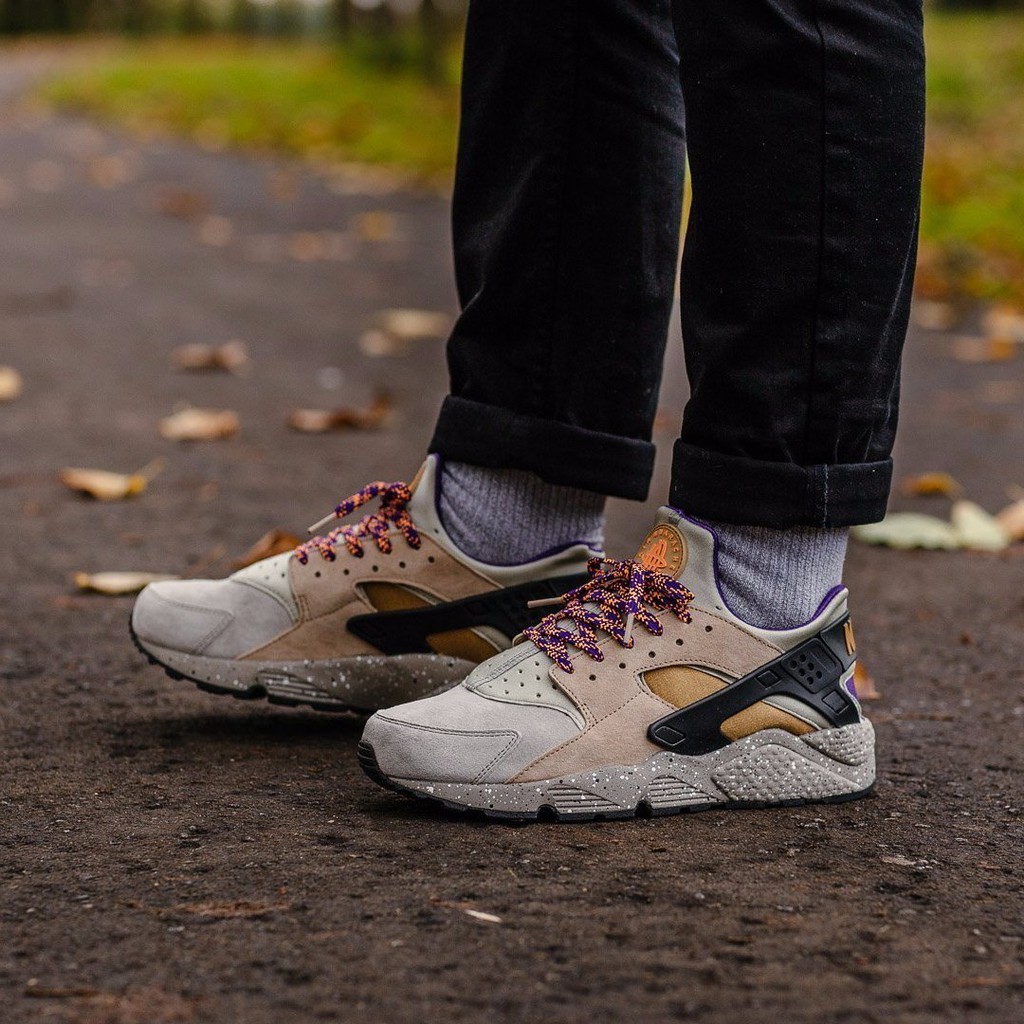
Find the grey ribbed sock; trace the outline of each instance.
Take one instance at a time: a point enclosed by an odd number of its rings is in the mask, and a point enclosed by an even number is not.
[[[456,462],[444,462],[442,470],[438,508],[443,525],[458,548],[471,557],[492,565],[506,565],[529,561],[554,548],[576,542],[583,542],[595,549],[603,548],[604,496],[575,488],[548,484],[532,473],[518,470],[498,470]]]
[[[761,628],[785,629],[801,625],[812,617],[827,593],[841,582],[848,537],[847,529],[794,528],[778,529],[711,523],[719,538],[718,557],[719,583],[729,607],[742,619]]]

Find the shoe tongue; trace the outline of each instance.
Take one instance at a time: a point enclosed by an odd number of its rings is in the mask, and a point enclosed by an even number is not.
[[[408,506],[409,511],[415,521],[419,518],[432,518],[435,508],[435,498],[437,483],[437,457],[431,454],[423,463],[409,485],[412,496]]]
[[[437,509],[438,476],[440,472],[440,460],[436,454],[430,454],[424,462],[410,484],[412,494],[407,510],[419,532],[423,535],[428,536],[444,550],[458,559],[456,547],[447,535]]]
[[[673,576],[693,592],[698,603],[716,608],[721,602],[717,581],[715,551],[715,536],[713,531],[672,508],[665,506],[659,510],[654,526],[640,547],[636,559],[645,567]]]

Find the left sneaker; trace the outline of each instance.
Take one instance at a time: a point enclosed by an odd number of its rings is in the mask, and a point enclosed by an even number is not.
[[[529,609],[529,601],[562,593],[584,581],[588,557],[596,553],[583,543],[573,544],[518,565],[487,565],[462,553],[448,535],[437,511],[439,458],[431,454],[411,484],[375,482],[343,502],[316,529],[346,517],[378,498],[381,506],[352,525],[340,525],[293,552],[265,559],[222,580],[177,580],[150,584],[140,595],[132,612],[131,633],[139,649],[174,678],[190,680],[209,692],[288,705],[307,705],[323,711],[370,711],[434,694],[462,680],[477,664],[509,646],[514,636],[544,614]]]
[[[365,771],[381,785],[456,809],[481,811],[490,818],[584,820],[695,810],[842,801],[868,794],[875,779],[873,728],[862,714],[852,683],[856,654],[844,587],[827,594],[813,620],[792,630],[764,630],[741,621],[727,606],[716,581],[716,538],[711,530],[666,507],[634,561],[592,560],[591,579],[559,600],[561,607],[525,632],[513,648],[484,662],[460,685],[440,695],[379,712],[368,721],[358,753]]]

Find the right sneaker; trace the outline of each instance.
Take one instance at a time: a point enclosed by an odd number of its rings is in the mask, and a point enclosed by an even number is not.
[[[132,612],[131,633],[139,649],[174,678],[191,680],[206,691],[328,711],[370,711],[439,693],[465,677],[476,665],[510,646],[512,639],[543,616],[528,603],[560,595],[585,580],[587,561],[597,553],[581,542],[520,565],[491,566],[462,554],[448,536],[436,509],[439,457],[430,455],[412,484],[375,482],[342,503],[315,530],[379,497],[381,507],[355,524],[338,527],[289,553],[263,560],[223,580],[181,580],[150,584],[140,595]]]
[[[665,507],[634,560],[593,562],[589,581],[555,602],[560,606],[537,626],[528,628],[515,646],[478,667],[462,684],[432,698],[380,711],[368,720],[359,749],[360,762],[372,779],[383,786],[452,808],[504,819],[582,821],[713,808],[723,809],[849,800],[869,793],[875,778],[874,735],[853,691],[856,651],[844,587],[829,592],[810,621],[785,631],[762,629],[743,621],[729,608],[718,582],[716,536],[709,527]]]

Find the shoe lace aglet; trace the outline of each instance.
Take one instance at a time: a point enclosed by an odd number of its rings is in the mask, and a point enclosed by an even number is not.
[[[314,535],[318,533],[337,518],[337,512],[332,512],[308,528],[307,532],[311,535]]]
[[[563,603],[564,599],[563,597],[552,597],[554,598],[538,599],[532,600],[527,602],[527,608],[531,609],[557,605]]]

